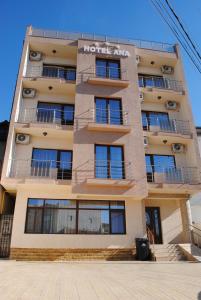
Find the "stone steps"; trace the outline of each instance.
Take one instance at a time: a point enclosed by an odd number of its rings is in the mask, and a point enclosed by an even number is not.
[[[178,246],[177,244],[162,244],[160,245],[155,245],[151,247],[152,249],[152,254],[154,251],[154,254],[156,261],[182,261],[187,260]]]
[[[135,253],[134,249],[129,248],[125,249],[39,249],[33,248],[35,249],[25,248],[12,248],[11,251],[10,258],[15,260],[38,261],[59,261],[82,260],[135,260]]]

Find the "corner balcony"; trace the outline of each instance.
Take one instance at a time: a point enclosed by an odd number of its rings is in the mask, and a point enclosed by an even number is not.
[[[169,119],[165,118],[164,121],[162,118],[158,117],[151,117],[145,118],[147,117],[142,117],[143,130],[145,131],[154,133],[158,136],[176,136],[176,137],[180,136],[186,138],[191,138],[192,134],[189,121],[178,120],[174,119]]]
[[[87,126],[88,130],[94,131],[107,132],[113,132],[126,133],[130,132],[131,128],[128,118],[128,113],[127,111],[107,109],[101,109],[97,108],[95,109],[91,109],[89,112],[89,119],[88,124]]]
[[[152,92],[157,92],[159,91],[164,93],[168,92],[169,93],[177,93],[182,95],[186,92],[184,90],[183,83],[180,81],[178,81],[173,79],[167,78],[160,76],[153,76],[139,75],[138,78],[139,83],[139,87],[142,88],[143,91]]]
[[[133,174],[132,163],[131,162],[121,161],[117,161],[97,160],[89,160],[87,163],[86,184],[90,186],[96,186],[115,187],[128,188],[134,185],[134,179]]]
[[[87,81],[89,84],[96,85],[102,85],[109,86],[126,88],[129,84],[129,82],[127,74],[127,70],[124,70],[120,68],[110,67],[96,66],[96,68],[91,68],[82,74],[87,76]]]
[[[153,184],[161,184],[161,185],[165,184],[170,185],[168,184],[175,185],[179,185],[177,184],[184,185],[196,185],[200,184],[200,176],[199,169],[196,167],[164,167],[160,165],[147,165],[146,168],[147,178],[147,182]]]
[[[68,184],[72,177],[72,163],[63,161],[45,160],[38,160],[32,159],[30,160],[14,159],[9,161],[9,171],[8,178],[16,180],[16,182],[30,182],[39,184],[40,183],[47,183]]]
[[[54,65],[48,66],[44,65],[42,66],[38,66],[30,65],[27,69],[26,74],[24,77],[24,84],[23,82],[24,87],[39,89],[41,91],[47,91],[49,87],[54,88],[54,92],[62,93],[71,92],[71,93],[75,91],[76,73],[76,69],[72,67],[68,67],[52,66]],[[27,85],[26,81],[28,81]]]

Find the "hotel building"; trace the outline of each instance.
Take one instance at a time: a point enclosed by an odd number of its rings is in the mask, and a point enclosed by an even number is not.
[[[6,213],[13,214],[13,222],[9,257],[19,259],[56,259],[67,252],[94,253],[100,251],[106,255],[118,253],[121,259],[135,247],[135,237],[147,237],[155,244],[175,244],[189,242],[188,231],[188,217],[186,203],[190,196],[200,190],[200,177],[198,144],[178,45],[172,45],[145,41],[110,38],[104,36],[85,34],[76,34],[42,30],[27,27],[16,86],[1,182],[8,196],[3,200],[9,202]]]

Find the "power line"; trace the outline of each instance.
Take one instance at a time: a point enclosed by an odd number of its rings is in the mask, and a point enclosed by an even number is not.
[[[201,73],[201,69],[200,60],[198,53],[194,44],[191,39],[191,42],[187,38],[186,33],[184,36],[183,29],[178,28],[178,26],[175,22],[170,14],[167,10],[167,9],[162,2],[154,1],[155,0],[150,0],[152,4],[160,15],[164,21],[168,26],[171,30],[180,43],[183,48],[199,72],[200,73]],[[167,16],[168,14],[169,19],[168,20]],[[191,44],[192,41],[193,45]],[[166,11],[166,15],[167,14],[166,16],[165,13]],[[171,23],[172,21],[173,25]],[[182,40],[183,38],[184,40],[184,41]],[[185,40],[186,44],[184,42]],[[193,46],[193,50],[192,48]]]

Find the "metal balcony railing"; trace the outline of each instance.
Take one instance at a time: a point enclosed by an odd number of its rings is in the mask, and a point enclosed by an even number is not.
[[[74,113],[71,111],[65,111],[54,109],[50,109],[44,108],[46,109],[40,108],[29,108],[25,109],[22,109],[20,113],[18,122],[25,123],[43,123],[61,125],[68,125],[72,126],[74,123]]]
[[[75,81],[76,79],[76,69],[74,68],[69,68],[54,66],[36,66],[30,65],[27,70],[26,77],[36,77],[53,78],[57,78],[62,79],[68,81]]]
[[[120,110],[106,109],[98,108],[94,108],[96,109],[91,109],[90,112],[92,116],[92,122],[98,124],[120,125],[128,126],[128,112]]]
[[[157,183],[176,184],[199,184],[200,182],[200,175],[197,167],[165,167],[158,165],[147,165],[146,168],[147,177],[147,181],[151,183]]]
[[[39,178],[59,180],[70,180],[72,177],[72,162],[59,161],[49,160],[38,160],[34,159],[28,160],[14,159],[10,161],[10,169],[9,176],[7,177],[23,179]]]
[[[96,68],[91,67],[87,70],[81,73],[88,75],[88,78],[100,78],[114,80],[123,80],[127,81],[128,80],[127,71],[128,70],[114,67],[96,66]]]
[[[106,179],[125,180],[133,180],[133,176],[132,163],[130,162],[125,161],[109,160],[89,160],[88,163],[88,167],[89,171],[87,176],[91,179]]]
[[[160,89],[171,90],[178,92],[183,92],[183,85],[181,81],[179,81],[172,79],[162,77],[154,76],[140,76],[142,75],[138,76],[139,82],[139,86],[142,87],[151,87]]]
[[[164,120],[159,117],[151,117],[145,118],[147,117],[142,117],[143,130],[151,131],[155,132],[159,132],[159,131],[163,132],[180,134],[185,135],[190,135],[191,133],[190,125],[189,121],[185,121],[179,120],[174,119]]]
[[[175,46],[171,44],[152,41],[148,41],[135,39],[131,39],[117,38],[104,35],[91,34],[85,33],[74,33],[55,31],[51,30],[47,30],[32,28],[30,33],[29,34],[33,36],[43,37],[48,38],[52,38],[68,40],[77,40],[79,39],[84,40],[88,40],[104,42],[109,42],[117,44],[126,44],[135,46],[139,48],[148,49],[156,51],[160,51],[164,52],[175,53],[176,51]]]

